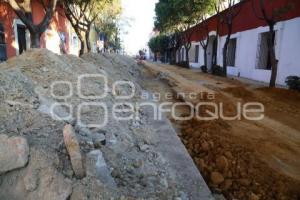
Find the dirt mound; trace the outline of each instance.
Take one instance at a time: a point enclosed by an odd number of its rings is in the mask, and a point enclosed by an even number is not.
[[[133,81],[139,76],[139,67],[133,59],[123,56],[111,54],[88,54],[80,58],[69,55],[60,56],[43,49],[33,49],[0,65],[0,133],[9,136],[23,136],[28,142],[31,156],[28,165],[21,169],[11,171],[0,176],[0,199],[15,199],[21,196],[27,199],[46,196],[57,195],[57,199],[76,198],[77,194],[84,199],[89,197],[93,199],[109,199],[113,198],[120,199],[144,198],[158,199],[175,198],[188,196],[186,191],[178,179],[176,169],[169,167],[169,159],[160,152],[161,145],[152,124],[146,123],[151,116],[141,109],[134,111],[139,114],[139,118],[126,121],[116,121],[112,113],[114,103],[124,103],[116,98],[112,91],[113,83],[121,80],[134,82],[137,96],[127,101],[134,105],[142,101],[138,95],[141,91],[141,87]],[[86,165],[86,170],[95,170],[87,172],[88,176],[82,179],[76,177],[73,170],[76,163],[73,158],[76,153],[72,154],[72,163],[70,159],[70,149],[66,149],[62,131],[66,124],[72,124],[76,135],[82,156],[82,161]],[[86,123],[96,123],[103,122],[105,110],[94,107],[95,103],[101,103],[107,105],[107,126],[90,128],[80,125]],[[96,100],[86,96],[96,96],[105,93],[105,82],[93,77],[80,81],[79,77],[89,74],[106,76],[108,81],[106,97]],[[130,91],[129,87],[115,89],[118,95],[126,95]],[[65,188],[69,188],[64,194],[54,188]],[[166,129],[171,126],[163,123],[155,128],[162,126]],[[112,184],[108,185],[106,180],[111,180]],[[80,110],[81,122],[77,114]],[[93,106],[83,106],[89,103]],[[56,105],[55,110],[52,105]],[[76,159],[81,159],[80,155]],[[52,189],[47,191],[47,187]],[[74,194],[70,194],[72,190]]]
[[[252,92],[241,86],[239,87],[229,87],[222,90],[222,91],[227,92],[233,95],[234,97],[239,98],[244,98],[242,99],[249,98],[253,98],[253,96],[254,96]]]
[[[183,141],[205,179],[211,188],[216,192],[221,192],[229,199],[251,199],[251,196],[255,195],[260,199],[297,199],[299,195],[298,191],[300,183],[288,177],[280,175],[276,171],[271,169],[266,163],[258,159],[252,148],[249,148],[242,143],[239,143],[240,139],[234,137],[230,134],[231,128],[226,125],[224,127],[224,122],[220,121],[203,122],[203,121],[192,120],[187,122],[182,123],[180,127]],[[214,175],[215,172],[219,174],[217,179]]]
[[[277,100],[284,101],[300,102],[300,92],[294,90],[290,90],[282,88],[268,88],[264,87],[266,88],[259,88],[255,90],[260,91]]]
[[[187,69],[179,69],[175,67],[167,65],[156,65],[147,63],[147,67],[152,71],[153,76],[152,80],[156,80],[155,74],[162,72],[169,74],[165,80],[175,76],[178,81],[176,86],[161,81],[160,83],[155,83],[154,91],[160,91],[162,96],[165,91],[158,90],[160,84],[166,87],[170,90],[185,87],[185,83],[188,82],[198,88],[191,89],[195,92],[204,86],[207,87],[215,92],[215,98],[210,102],[222,103],[225,116],[236,116],[237,103],[257,102],[262,103],[265,107],[265,118],[259,121],[237,120],[224,121],[223,119],[204,121],[194,119],[187,121],[177,121],[170,116],[172,122],[178,129],[178,133],[204,178],[210,187],[214,192],[224,194],[227,199],[266,199],[270,200],[277,199],[299,199],[300,195],[299,168],[300,164],[299,159],[300,146],[299,141],[299,103],[297,95],[293,91],[289,91],[282,89],[252,89],[251,85],[244,84],[230,80],[217,78],[213,76],[194,72]],[[202,113],[208,110],[214,113],[215,109],[207,108],[203,106],[200,112]],[[183,110],[183,116],[188,116],[191,114]],[[286,100],[290,98],[294,99],[292,101]],[[152,85],[150,79],[148,84]],[[183,100],[189,102],[188,98]],[[216,84],[217,81],[223,84]],[[288,98],[284,97],[285,93]]]

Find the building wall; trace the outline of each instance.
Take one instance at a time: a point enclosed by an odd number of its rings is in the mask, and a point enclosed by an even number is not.
[[[68,20],[64,17],[64,13],[61,7],[58,6],[57,11],[54,15],[51,22],[49,26],[45,32],[41,37],[41,47],[46,48],[56,53],[61,53],[60,50],[61,38],[65,38],[65,47],[66,53],[70,53],[70,31],[69,24]],[[18,55],[18,42],[16,24],[24,24],[18,18],[15,13],[7,3],[0,3],[0,23],[4,24],[5,32],[5,37],[7,56],[9,58]],[[44,11],[41,5],[34,0],[32,3],[33,16],[33,20],[35,24],[39,23],[43,19]],[[28,30],[26,30],[26,34],[27,50],[30,46],[30,35]]]
[[[235,6],[235,10],[241,7],[241,13],[233,20],[233,33],[230,38],[237,38],[235,61],[235,66],[228,66],[228,74],[247,78],[264,82],[269,82],[272,70],[256,69],[259,37],[260,34],[268,31],[268,27],[265,21],[257,18],[253,12],[252,4],[252,0],[245,0]],[[271,5],[267,6],[266,11],[269,16],[272,9],[278,8],[290,2],[294,3],[292,9],[285,13],[275,27],[276,31],[276,57],[279,61],[278,66],[277,84],[285,85],[285,80],[287,76],[294,75],[300,76],[300,66],[299,68],[300,59],[300,2],[289,0],[274,0]],[[218,16],[213,16],[202,23],[197,25],[189,30],[193,32],[192,40],[195,45],[202,40],[206,40],[206,34],[201,27],[207,25],[210,36],[216,35]],[[217,63],[222,67],[222,52],[227,32],[227,28],[224,23],[220,23],[219,27],[218,50],[217,48],[218,54]],[[203,54],[203,50],[200,46],[198,63],[191,62],[191,66],[195,68],[200,68],[204,63]],[[258,11],[259,0],[253,0],[255,2],[254,7]],[[226,10],[220,14],[226,14]]]
[[[299,65],[300,61],[300,17],[299,17],[277,23],[275,27],[276,33],[276,56],[279,61],[278,66],[277,84],[285,85],[285,80],[287,76],[294,75],[300,76],[300,69]],[[235,66],[228,66],[228,74],[230,75],[239,76],[268,83],[271,75],[271,70],[257,69],[256,67],[257,63],[259,34],[269,31],[267,26],[262,26],[252,29],[232,34],[231,38],[237,38],[235,61]],[[218,54],[217,63],[222,66],[223,59],[222,50],[227,36],[223,36],[218,39]],[[199,56],[199,62],[197,63],[191,62],[191,66],[195,68],[200,68],[204,63],[204,55],[203,50],[200,45]],[[199,42],[193,42],[193,45],[199,44]]]

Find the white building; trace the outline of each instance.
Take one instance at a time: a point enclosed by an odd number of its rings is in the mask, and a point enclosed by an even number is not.
[[[229,75],[238,76],[268,83],[271,75],[271,69],[270,60],[268,59],[267,38],[266,34],[269,29],[264,20],[259,20],[254,14],[251,0],[247,0],[235,6],[242,9],[239,15],[234,19],[233,26],[233,32],[228,46],[227,59],[227,71]],[[287,76],[293,75],[300,76],[300,4],[296,4],[293,8],[284,14],[279,22],[275,26],[276,59],[278,60],[278,70],[276,83],[280,85],[285,85],[285,80]],[[213,46],[213,40],[218,39],[217,56],[217,64],[222,66],[223,57],[222,53],[227,34],[227,28],[224,24],[220,23],[219,36],[216,35],[218,16],[213,16],[204,23],[208,26],[209,32],[209,43],[207,49],[207,65],[209,72],[212,66]],[[206,41],[206,35],[200,27],[204,24],[199,24],[193,28],[192,46],[189,54],[190,62],[190,66],[194,68],[200,68],[204,63],[204,52],[200,42],[201,40]],[[177,61],[181,61],[186,59],[184,46],[177,53]],[[286,0],[277,0],[273,6],[279,7],[286,3]],[[270,16],[271,9],[267,9]],[[256,8],[256,9],[259,14],[259,8]],[[228,12],[227,10],[222,12]],[[296,2],[291,0],[291,2]]]

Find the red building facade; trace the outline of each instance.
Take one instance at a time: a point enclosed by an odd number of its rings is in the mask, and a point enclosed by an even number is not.
[[[0,39],[2,35],[2,39],[0,41],[0,48],[1,57],[5,56],[8,58],[18,55],[24,50],[28,49],[30,46],[29,32],[26,27],[18,17],[8,3],[0,3]],[[48,28],[45,33],[41,37],[41,47],[44,48],[48,47],[51,43],[52,48],[57,48],[57,51],[59,51],[59,43],[64,41],[64,47],[67,53],[69,50],[69,32],[69,23],[64,14],[62,7],[58,6],[57,5],[57,9],[53,16],[52,20]],[[34,23],[37,24],[41,22],[44,16],[44,10],[41,4],[34,0],[33,0],[31,5],[32,9],[33,19]]]

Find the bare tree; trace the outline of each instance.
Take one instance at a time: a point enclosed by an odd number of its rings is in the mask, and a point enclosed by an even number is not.
[[[222,19],[221,19],[225,24],[227,28],[227,34],[225,43],[223,49],[223,75],[226,76],[227,76],[227,54],[228,46],[232,32],[233,24],[234,19],[238,16],[242,8],[242,4],[236,6],[236,1],[234,0],[228,0],[226,7],[226,11],[225,11],[222,13],[221,14]]]
[[[204,52],[203,57],[204,55],[204,68],[203,70],[206,74],[207,70],[207,49],[209,42],[209,30],[208,25],[205,18],[202,18],[202,24],[200,24],[200,29],[204,31],[206,38],[205,42],[204,40],[200,40],[200,43],[202,47]]]
[[[275,32],[274,27],[276,23],[280,20],[283,14],[284,14],[293,8],[293,1],[291,0],[288,2],[283,6],[279,8],[274,9],[274,7],[268,14],[266,7],[267,1],[265,0],[258,0],[258,12],[255,8],[255,0],[252,0],[252,5],[253,11],[257,18],[266,22],[269,27],[269,31],[267,37],[268,54],[269,54],[271,66],[271,79],[270,77],[269,87],[275,87],[276,83],[277,73],[278,63],[278,59],[276,59],[275,48]],[[270,4],[274,1],[269,1],[269,7],[273,7]]]
[[[24,24],[25,24],[28,29],[30,33],[31,43],[31,48],[40,48],[40,39],[41,35],[45,32],[50,23],[56,8],[57,2],[57,0],[37,0],[36,2],[40,3],[44,9],[45,13],[43,18],[41,22],[37,24],[34,24],[33,20],[31,4],[31,0],[24,0],[20,1],[16,0],[7,0],[8,3],[12,8],[16,14]]]

